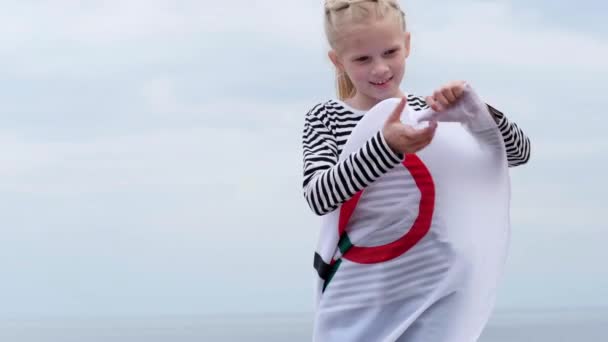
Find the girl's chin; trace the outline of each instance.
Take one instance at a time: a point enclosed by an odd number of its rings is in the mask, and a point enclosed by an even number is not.
[[[381,89],[375,89],[374,93],[376,98],[381,98],[382,100],[390,98],[399,97],[401,96],[401,92],[398,88],[394,87],[389,87],[391,88]]]

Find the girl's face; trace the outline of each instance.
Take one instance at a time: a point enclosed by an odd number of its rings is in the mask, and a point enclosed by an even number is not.
[[[350,104],[360,109],[369,109],[381,101],[389,98],[402,96],[399,87],[405,73],[405,59],[409,56],[410,44],[410,34],[403,31],[398,21],[388,16],[382,19],[369,23],[352,26],[346,29],[341,37],[337,42],[336,50],[330,51],[329,56],[336,67],[347,74],[356,88],[356,92],[353,98],[349,99]]]

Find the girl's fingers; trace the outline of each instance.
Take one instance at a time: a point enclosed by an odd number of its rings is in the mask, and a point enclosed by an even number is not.
[[[434,92],[433,96],[427,97],[427,102],[432,109],[436,111],[441,111],[448,107],[457,101],[459,97],[463,94],[466,83],[463,81],[456,81],[447,84]]]
[[[450,102],[448,100],[443,94],[441,91],[435,91],[434,95],[433,96],[434,100],[435,100],[441,104],[441,106],[445,108],[445,107],[449,106]]]
[[[432,139],[429,139],[412,146],[411,149],[412,152],[410,153],[415,153],[421,150],[426,147],[431,143]]]
[[[420,141],[420,145],[423,147],[427,145],[433,140],[436,130],[437,126],[437,122],[433,120],[429,126],[430,127],[425,128],[425,131],[423,137]]]
[[[399,103],[392,113],[389,116],[386,121],[386,123],[396,123],[401,122],[401,116],[407,102],[407,98],[405,97],[406,96],[402,97]]]
[[[404,138],[407,139],[411,145],[415,145],[433,138],[436,130],[437,125],[435,121],[432,121],[429,126],[419,130],[413,129],[411,126]]]
[[[404,139],[408,140],[409,139],[414,139],[418,132],[418,131],[411,126],[409,125],[403,125],[402,127],[401,135],[402,135]]]
[[[458,98],[463,94],[465,86],[466,83],[464,81],[460,81],[457,86],[453,88],[453,91],[456,97],[457,98]]]
[[[450,103],[452,103],[456,101],[457,97],[454,91],[456,89],[453,87],[447,87],[443,89],[442,93],[444,96],[449,102]]]
[[[421,132],[421,136],[426,138],[427,137],[432,137],[434,134],[436,130],[437,126],[437,122],[436,120],[432,120],[428,123],[430,124],[419,132]]]
[[[431,142],[434,137],[435,133],[435,129],[429,127],[427,131],[425,133],[423,137],[420,141],[421,143],[425,145]]]
[[[431,96],[427,96],[426,99],[427,105],[436,112],[439,112],[443,110],[442,106]]]

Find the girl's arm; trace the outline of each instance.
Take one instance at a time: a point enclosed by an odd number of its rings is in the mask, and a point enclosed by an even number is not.
[[[323,215],[333,211],[344,202],[402,161],[403,156],[392,151],[385,139],[381,131],[368,140],[363,147],[343,160],[339,162],[338,146],[335,137],[330,130],[317,115],[319,107],[315,107],[306,115],[303,136],[304,179],[303,184],[304,195],[311,209],[318,215]]]
[[[531,149],[530,145],[530,141],[528,137],[516,124],[509,121],[504,114],[491,106],[487,105],[490,112],[494,118],[504,139],[509,167],[513,167],[525,164],[527,163],[530,157],[530,153]]]

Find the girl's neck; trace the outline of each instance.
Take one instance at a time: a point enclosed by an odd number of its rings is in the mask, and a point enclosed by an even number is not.
[[[368,111],[376,105],[385,99],[380,100],[362,95],[360,93],[356,93],[353,97],[344,100],[342,101],[352,108],[361,111]],[[400,89],[399,92],[393,96],[387,98],[395,97],[395,98],[404,96],[404,94]]]

